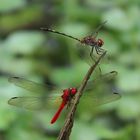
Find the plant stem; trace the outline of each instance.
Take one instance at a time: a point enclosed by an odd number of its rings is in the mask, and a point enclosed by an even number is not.
[[[57,139],[58,140],[69,140],[69,136],[70,136],[74,121],[74,118],[75,112],[77,108],[77,106],[79,102],[81,96],[82,96],[84,88],[85,88],[88,81],[89,80],[92,73],[98,65],[101,59],[105,56],[106,52],[106,50],[96,61],[89,69],[82,82],[79,88],[75,98],[74,102],[71,107],[70,111],[67,116],[63,127],[62,128]]]

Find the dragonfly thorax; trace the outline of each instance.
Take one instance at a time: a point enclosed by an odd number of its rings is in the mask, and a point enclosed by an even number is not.
[[[82,43],[86,45],[93,46],[96,44],[96,41],[94,37],[88,36],[86,37],[85,37],[81,40],[81,44]]]
[[[67,102],[72,99],[73,96],[77,93],[77,89],[75,88],[67,88],[69,89],[64,89],[63,91],[63,95],[61,96],[64,101]]]
[[[104,43],[102,39],[100,39],[96,40],[96,38],[91,36],[86,36],[88,37],[84,37],[81,41],[81,43],[86,44],[84,45],[95,46],[102,47]]]

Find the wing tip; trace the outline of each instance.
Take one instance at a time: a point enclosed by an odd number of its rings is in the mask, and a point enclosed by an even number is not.
[[[8,104],[12,105],[11,104],[11,102],[14,98],[15,99],[19,97],[13,97],[8,100]]]
[[[120,93],[116,92],[113,92],[114,95],[118,96],[117,100],[118,99],[122,98],[121,97]]]
[[[105,20],[104,19],[103,24],[105,24],[109,21],[107,20]]]
[[[13,82],[15,79],[19,79],[19,77],[9,77],[8,80],[9,82]]]
[[[117,76],[118,72],[116,71],[112,71],[109,73],[116,74]]]

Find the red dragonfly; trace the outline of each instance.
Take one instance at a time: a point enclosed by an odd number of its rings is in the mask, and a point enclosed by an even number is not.
[[[58,109],[51,121],[51,125],[52,124],[57,120],[65,106],[68,108],[72,103],[77,92],[77,87],[69,88],[67,88],[60,92],[61,94],[54,94],[54,92],[47,94],[48,90],[50,87],[49,85],[42,85],[25,79],[17,77],[11,77],[10,79],[9,77],[9,82],[13,83],[17,86],[21,87],[34,93],[43,93],[43,95],[30,96],[14,97],[10,99],[9,98],[8,104],[19,107],[31,110],[40,110],[46,108],[46,109],[56,107],[56,104],[60,104]],[[92,107],[95,106],[111,102],[117,100],[122,96],[116,92],[112,91],[112,88],[111,88],[109,83],[108,82],[114,78],[116,76],[117,72],[113,71],[112,72],[105,74],[96,79],[92,81],[89,81],[86,87],[85,92],[88,92],[84,94],[83,98],[81,98],[80,103],[84,103],[86,99],[91,100],[93,103]],[[105,88],[101,88],[101,85],[98,84],[102,84],[105,83]],[[93,91],[97,91],[97,93],[92,93]],[[98,89],[97,87],[99,87],[100,90],[97,90]],[[57,91],[59,90],[55,90],[53,91]]]
[[[93,34],[92,32],[92,34],[81,39],[77,38],[67,34],[60,32],[54,30],[49,28],[43,28],[42,26],[41,30],[50,32],[62,35],[68,37],[77,41],[81,43],[82,44],[90,46],[91,48],[90,55],[92,59],[93,57],[93,51],[95,47],[95,49],[97,54],[99,55],[103,53],[104,49],[100,48],[103,46],[104,42],[103,40],[99,38],[97,39],[96,40],[98,33],[98,32],[101,28],[107,21],[104,21],[104,22],[100,24],[94,32]]]

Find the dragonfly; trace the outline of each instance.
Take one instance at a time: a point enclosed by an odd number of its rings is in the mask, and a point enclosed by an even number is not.
[[[106,50],[102,49],[103,44],[104,46],[104,41],[100,38],[97,39],[97,36],[99,31],[107,21],[105,21],[99,25],[92,34],[85,37],[81,39],[75,37],[62,32],[57,31],[49,28],[45,28],[45,27],[40,28],[41,30],[54,33],[65,36],[66,37],[73,39],[79,42],[80,42],[80,44],[86,45],[91,47],[90,54],[91,58],[94,59],[93,52],[95,47],[95,49],[97,54],[100,55]]]
[[[78,87],[66,88],[64,90],[56,90],[55,88],[51,91],[55,91],[48,94],[47,92],[49,92],[50,85],[44,84],[46,85],[40,84],[39,84],[35,82],[18,77],[11,77],[7,80],[12,83],[19,87],[23,88],[34,93],[34,94],[37,93],[36,95],[30,96],[12,97],[12,98],[8,100],[8,104],[11,105],[22,108],[30,110],[34,110],[49,109],[54,107],[56,108],[57,107],[58,108],[56,112],[52,118],[50,123],[52,124],[56,122],[59,117],[61,113],[64,108],[68,109],[70,107],[74,100],[78,90]],[[91,100],[93,104],[92,107],[95,106],[101,105],[107,103],[120,99],[121,95],[118,93],[113,91],[109,85],[108,83],[108,86],[104,86],[107,88],[102,89],[100,83],[102,83],[104,80],[105,84],[106,84],[117,75],[117,72],[115,71],[111,71],[113,72],[110,72],[101,76],[99,77],[101,78],[97,78],[88,82],[84,92],[86,92],[85,93],[81,99],[82,100],[79,102],[84,104],[86,99]],[[97,89],[96,87],[100,87],[98,88],[101,89],[103,90],[96,93],[93,93],[94,90]],[[59,93],[55,94],[56,92],[57,91],[59,91]],[[44,93],[42,94],[40,96],[40,92]],[[59,108],[58,106],[59,103]]]

